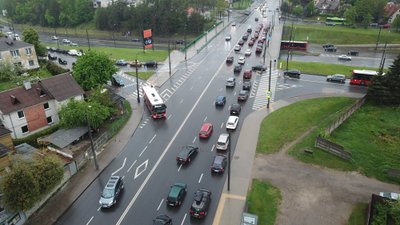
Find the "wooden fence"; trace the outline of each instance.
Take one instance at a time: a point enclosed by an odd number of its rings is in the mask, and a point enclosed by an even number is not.
[[[343,146],[340,145],[318,136],[316,139],[315,146],[316,147],[323,150],[328,152],[341,158],[345,160],[350,161],[352,157],[351,158],[351,153],[345,150]]]

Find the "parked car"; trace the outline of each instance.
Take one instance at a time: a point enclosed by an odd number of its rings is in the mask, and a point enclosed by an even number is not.
[[[171,207],[180,206],[184,200],[185,197],[187,192],[187,185],[184,183],[175,183],[175,184],[171,186],[170,191],[166,200],[168,206],[173,206]]]
[[[134,42],[141,42],[140,38],[132,38],[131,41]]]
[[[284,76],[292,77],[293,78],[298,78],[299,80],[301,73],[299,70],[293,69],[291,70],[284,71]]]
[[[328,48],[331,48],[336,47],[332,44],[325,44],[321,46],[325,49]]]
[[[70,44],[72,42],[68,39],[64,39],[63,38],[62,43],[66,44]]]
[[[243,42],[243,43],[248,40],[248,34],[246,33],[247,34],[243,35],[241,40],[239,40]]]
[[[227,78],[226,82],[226,86],[227,88],[231,88],[235,87],[236,82],[236,78],[234,77],[231,77]]]
[[[231,35],[230,34],[226,36],[225,39],[226,41],[230,41],[231,39]]]
[[[257,66],[253,66],[252,69],[254,71],[266,71],[267,68],[265,66],[261,65],[255,65]]]
[[[116,61],[116,65],[119,66],[124,66],[128,65],[128,62],[123,59],[120,59]]]
[[[57,40],[60,39],[56,36],[52,36],[51,39],[53,40]]]
[[[358,56],[359,54],[359,52],[355,50],[352,50],[348,51],[347,55],[354,56]]]
[[[111,176],[103,190],[100,198],[99,202],[102,208],[109,208],[114,205],[117,201],[120,194],[124,187],[123,181],[121,177],[117,176]]]
[[[73,46],[78,46],[78,44],[73,42],[72,42],[68,45]]]
[[[242,65],[235,65],[234,69],[234,73],[240,73],[242,69]]]
[[[236,23],[234,22],[232,22],[231,26],[236,26]]]
[[[230,107],[230,115],[234,115],[239,116],[241,111],[241,105],[236,103],[233,103]]]
[[[218,106],[224,106],[226,102],[226,97],[224,96],[217,96],[215,101],[215,105]]]
[[[325,51],[330,52],[336,52],[337,51],[336,47],[332,46],[334,47],[328,47],[324,49]]]
[[[245,41],[243,40],[239,40],[238,44],[239,46],[243,46]]]
[[[238,94],[238,98],[237,96],[238,101],[246,101],[248,99],[248,95],[249,95],[247,90],[240,90]]]
[[[381,192],[378,194],[382,197],[394,200],[400,200],[400,195],[399,193],[389,192]]]
[[[191,217],[198,218],[203,218],[207,215],[209,207],[211,200],[211,191],[203,188],[199,188],[195,193],[194,200],[192,204],[190,209],[190,213]]]
[[[227,157],[224,155],[216,155],[214,158],[213,162],[211,166],[211,173],[223,173],[227,165]]]
[[[184,45],[185,44],[185,40],[176,40],[175,44],[176,43],[177,44]]]
[[[72,49],[68,51],[68,55],[73,56],[82,56],[82,53],[74,49]]]
[[[138,60],[132,60],[134,61],[130,61],[129,64],[131,67],[141,67],[143,65],[142,62],[141,62]]]
[[[66,60],[59,57],[58,60],[59,64],[63,65],[67,65],[67,61]]]
[[[250,40],[248,43],[248,46],[251,47],[254,45],[254,40]]]
[[[155,61],[148,61],[144,63],[145,68],[146,67],[150,67],[154,68],[158,66],[158,63]]]
[[[257,45],[255,52],[257,54],[261,54],[262,52],[262,47],[258,46]]]
[[[244,81],[243,84],[242,89],[245,90],[249,90],[250,92],[251,86],[251,81]]]
[[[204,123],[201,127],[200,131],[199,132],[199,138],[209,138],[211,135],[213,131],[213,125],[210,123]]]
[[[230,64],[234,62],[234,57],[232,56],[228,56],[226,60],[226,63]]]
[[[331,75],[327,76],[327,81],[336,82],[345,83],[346,78],[345,75],[339,74],[333,74],[335,75]]]
[[[234,51],[240,51],[241,50],[241,46],[239,45],[235,45],[234,47]]]
[[[338,57],[338,61],[339,60],[351,61],[352,59],[352,57],[347,55],[339,55]]]
[[[178,164],[185,164],[191,162],[191,160],[197,155],[199,148],[196,146],[192,145],[188,145],[182,147],[180,152],[176,158]]]
[[[124,86],[124,82],[123,79],[122,79],[116,74],[115,73],[112,77],[112,80],[111,81],[113,85],[120,87]]]
[[[234,116],[233,115],[229,116],[227,121],[226,124],[226,129],[233,130],[235,130],[237,127],[239,121],[239,117],[238,116]]]
[[[153,221],[153,225],[172,225],[172,219],[168,216],[164,214],[162,215],[158,215]]]
[[[56,55],[48,54],[48,59],[51,60],[57,60],[58,57]]]
[[[241,65],[245,64],[245,57],[241,56],[240,58],[239,56],[238,63],[239,64],[243,64]]]
[[[258,17],[255,17],[255,21],[258,22],[259,18],[258,20]]]
[[[243,74],[243,78],[244,80],[248,80],[252,78],[252,70],[245,70]]]

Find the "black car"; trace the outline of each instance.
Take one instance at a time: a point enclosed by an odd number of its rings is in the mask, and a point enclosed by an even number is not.
[[[181,45],[185,44],[185,40],[176,40],[175,44],[176,43],[177,44],[181,44]]]
[[[243,46],[245,41],[243,40],[239,40],[238,45]]]
[[[243,84],[242,89],[245,90],[250,90],[251,88],[251,81],[244,81]]]
[[[331,48],[336,47],[332,44],[325,44],[322,46],[325,50],[327,48]]]
[[[332,46],[334,47],[328,47],[324,49],[325,51],[330,52],[336,52],[337,51],[336,47]]]
[[[233,103],[230,108],[230,115],[232,115],[239,116],[241,111],[241,105],[236,103]]]
[[[348,51],[347,55],[354,56],[358,56],[359,54],[359,52],[355,50],[352,50]]]
[[[218,106],[224,106],[226,102],[226,97],[224,96],[217,96],[215,101],[215,105]]]
[[[111,176],[106,185],[101,195],[99,202],[102,208],[108,208],[114,205],[117,201],[120,194],[124,187],[122,177],[116,176]]]
[[[155,61],[148,61],[144,63],[144,66],[149,67],[154,67],[154,68],[158,66],[158,63]]]
[[[243,43],[248,40],[248,35],[246,34],[244,35],[243,35],[241,40],[238,42],[243,41]]]
[[[242,65],[235,65],[234,69],[234,73],[240,73],[242,69]]]
[[[132,38],[132,42],[140,42],[142,41],[138,38]]]
[[[59,58],[58,59],[59,64],[63,65],[67,65],[67,61],[65,59]]]
[[[169,216],[165,215],[158,215],[153,221],[153,225],[172,225],[172,220]]]
[[[195,218],[203,218],[207,215],[209,207],[211,200],[211,191],[203,188],[199,188],[195,193],[194,200],[191,206],[190,211],[190,215]]]
[[[241,90],[240,92],[239,90],[238,98],[237,96],[238,101],[246,101],[248,97],[248,95],[249,95],[247,90]]]
[[[226,64],[227,62],[229,64],[234,62],[234,57],[232,56],[228,56],[226,60]]]
[[[257,66],[253,66],[252,69],[254,71],[266,71],[267,68],[265,66],[261,65],[255,65]]]
[[[124,86],[124,81],[119,77],[115,75],[114,76],[113,74],[112,79],[111,81],[113,85],[120,87]]]
[[[59,58],[57,56],[50,54],[48,54],[48,59],[51,60],[56,60]]]
[[[224,155],[215,155],[213,163],[211,167],[211,172],[214,173],[223,173],[226,167],[227,163],[227,157]]]
[[[299,70],[293,69],[294,70],[290,70],[284,71],[284,76],[286,76],[299,79],[301,74],[301,72]]]
[[[175,184],[171,186],[170,191],[169,193],[166,201],[168,206],[180,206],[182,203],[186,195],[187,191],[187,185],[183,183],[175,183]]]
[[[191,161],[196,155],[199,149],[197,146],[189,145],[185,146],[183,146],[180,152],[176,158],[178,164],[185,164]]]

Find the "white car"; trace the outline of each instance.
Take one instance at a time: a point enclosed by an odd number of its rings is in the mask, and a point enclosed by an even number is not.
[[[389,192],[381,192],[378,194],[382,197],[388,198],[394,200],[400,200],[400,195],[399,193]]]
[[[52,36],[51,39],[53,40],[57,40],[60,39],[56,36]]]
[[[68,51],[68,55],[73,56],[82,56],[82,53],[74,49],[72,49]]]
[[[245,53],[245,56],[250,56],[251,54],[251,49],[247,49]]]
[[[339,55],[338,58],[338,60],[342,60],[351,61],[352,59],[350,56],[346,55]]]
[[[63,39],[62,42],[62,43],[66,44],[70,44],[71,42],[71,41],[67,39]]]
[[[239,117],[237,116],[229,116],[229,117],[226,123],[226,129],[228,129],[235,130],[239,121]]]
[[[78,44],[73,42],[72,42],[68,45],[73,46],[78,46]]]
[[[241,56],[240,58],[239,56],[238,63],[239,64],[243,64],[241,65],[245,64],[245,57]]]
[[[241,50],[241,46],[239,45],[235,45],[234,47],[234,51],[240,51]]]

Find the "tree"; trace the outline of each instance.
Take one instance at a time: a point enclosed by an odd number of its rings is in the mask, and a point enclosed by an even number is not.
[[[18,69],[15,69],[20,67],[16,67],[12,64],[8,62],[1,62],[0,65],[0,81],[5,82],[12,80],[12,78],[17,76],[18,74]]]
[[[112,75],[117,72],[117,70],[114,65],[114,62],[109,59],[108,56],[102,53],[98,53],[93,51],[89,51],[79,59],[76,63],[74,67],[74,71],[73,76],[74,78],[80,85],[86,91],[103,85],[107,83],[107,81],[111,80]]]
[[[23,36],[23,41],[24,41],[33,45],[34,45],[36,52],[38,56],[45,56],[46,52],[46,48],[41,44],[39,40],[39,36],[37,32],[32,28],[28,28],[24,30],[22,34]]]
[[[56,157],[52,155],[47,155],[44,157],[36,158],[33,165],[33,169],[35,172],[36,179],[39,185],[39,189],[41,193],[47,193],[51,190],[58,184],[59,184],[63,177],[64,173],[64,171],[62,163],[59,158]]]
[[[357,16],[355,8],[351,6],[352,7],[346,8],[348,9],[344,12],[344,16],[348,23],[351,24],[355,24],[356,22],[356,16]]]
[[[391,105],[400,106],[400,54],[399,54],[389,69],[389,71],[384,75],[379,75],[375,77],[372,81],[370,86],[368,89],[367,95],[368,99],[378,104]]]
[[[313,1],[310,2],[305,6],[304,11],[304,15],[307,17],[311,17],[315,15],[315,6]]]
[[[296,5],[294,8],[292,13],[297,16],[301,16],[303,12],[303,7],[300,5]]]
[[[399,32],[400,28],[400,16],[397,16],[393,21],[391,25],[391,27],[395,29],[396,32]]]

